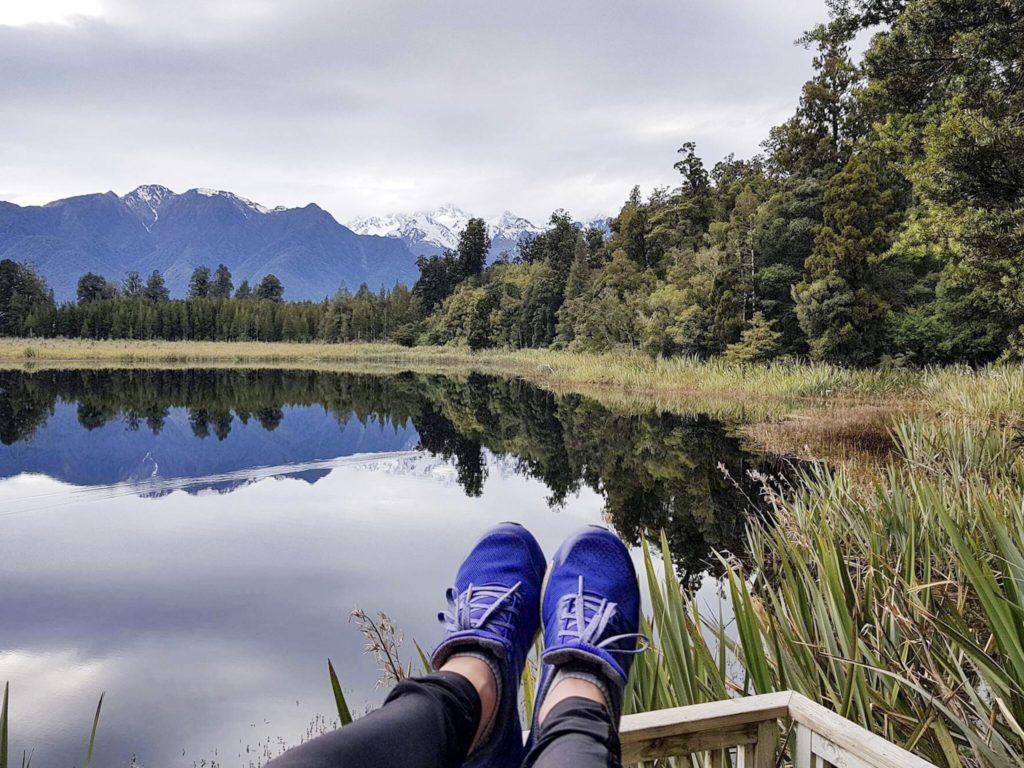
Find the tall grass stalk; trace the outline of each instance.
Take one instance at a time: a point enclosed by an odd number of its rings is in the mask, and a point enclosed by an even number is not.
[[[9,768],[8,718],[9,700],[9,682],[5,683],[2,704],[0,704],[0,768]]]
[[[105,693],[101,693],[98,702],[94,716],[89,740],[85,759],[83,763],[83,768],[90,768],[92,761],[102,707]]]
[[[352,722],[352,716],[345,698],[338,678],[332,663],[328,658],[328,671],[340,726],[344,727]]]

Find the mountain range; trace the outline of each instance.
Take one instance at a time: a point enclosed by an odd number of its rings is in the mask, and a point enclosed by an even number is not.
[[[131,269],[145,276],[155,269],[162,271],[173,297],[183,295],[195,266],[226,264],[231,270],[236,286],[245,278],[254,283],[270,272],[282,279],[288,299],[322,299],[344,284],[354,291],[363,281],[374,288],[415,280],[417,271],[409,249],[398,239],[355,234],[314,203],[300,208],[268,208],[228,192],[195,188],[179,194],[159,185],[144,185],[121,197],[112,192],[71,197],[40,206],[22,206],[0,201],[0,258],[31,262],[60,300],[74,298],[78,277],[90,271],[118,281]]]
[[[410,285],[419,277],[415,257],[454,248],[470,214],[451,204],[429,211],[356,219],[345,226],[316,204],[295,208],[269,208],[230,192],[200,188],[177,193],[161,185],[143,185],[123,196],[110,192],[71,197],[32,207],[0,201],[0,258],[31,263],[53,291],[58,301],[75,299],[78,277],[90,271],[119,282],[132,269],[145,277],[155,269],[162,273],[173,297],[184,296],[194,267],[228,265],[237,288],[243,279],[254,285],[266,274],[274,273],[284,284],[286,300],[320,300],[344,286],[354,291],[365,282],[373,291],[399,282]],[[527,219],[507,212],[486,221],[492,241],[491,258],[515,249],[522,238],[544,231]],[[607,229],[607,218],[585,223]]]
[[[348,224],[349,228],[360,234],[382,236],[401,239],[416,255],[434,255],[457,246],[459,235],[472,215],[449,202],[434,210],[426,210],[413,213],[401,213],[352,219]],[[502,215],[484,220],[492,242],[489,255],[491,262],[503,253],[514,253],[524,237],[540,234],[545,228],[507,210]],[[596,227],[607,235],[610,230],[610,218],[597,218],[580,223],[584,228]]]

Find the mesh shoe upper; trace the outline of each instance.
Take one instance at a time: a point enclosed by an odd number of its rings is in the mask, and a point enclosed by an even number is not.
[[[518,689],[525,661],[538,630],[540,593],[546,565],[542,551],[533,536],[524,527],[506,522],[488,531],[477,543],[459,568],[454,587],[447,591],[449,609],[438,616],[445,626],[445,636],[432,654],[432,664],[439,669],[453,654],[485,652],[499,680],[499,702],[493,721],[493,729],[486,741],[466,762],[464,766],[519,766],[523,750],[518,704]]]
[[[618,537],[600,526],[588,526],[565,541],[554,557],[542,600],[542,614],[545,648],[542,658],[543,667],[535,712],[549,689],[555,669],[563,665],[586,670],[600,676],[613,700],[608,702],[616,716],[621,709],[621,693],[627,679],[633,656],[637,651],[640,597],[636,573],[628,550]]]

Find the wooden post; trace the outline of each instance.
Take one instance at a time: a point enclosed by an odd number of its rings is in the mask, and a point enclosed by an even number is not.
[[[757,734],[757,739],[754,743],[740,746],[737,751],[739,765],[743,768],[774,768],[778,749],[778,726],[776,721],[772,720],[759,723]]]
[[[795,726],[795,751],[793,756],[794,764],[794,768],[814,768],[812,763],[811,740],[811,730],[804,725],[797,723]]]

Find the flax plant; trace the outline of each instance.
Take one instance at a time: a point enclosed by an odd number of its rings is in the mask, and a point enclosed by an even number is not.
[[[788,498],[774,497],[774,525],[752,525],[749,534],[752,564],[747,570],[732,563],[726,571],[739,639],[734,643],[723,637],[740,659],[746,683],[756,692],[792,688],[830,707],[840,714],[942,766],[1004,766],[1024,764],[1024,522],[1024,460],[1009,428],[962,418],[947,418],[936,423],[904,422],[893,427],[898,456],[868,484],[853,482],[846,472],[817,467],[809,471]]]

